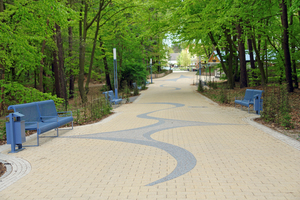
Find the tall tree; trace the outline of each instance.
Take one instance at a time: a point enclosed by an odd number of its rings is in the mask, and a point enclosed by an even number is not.
[[[56,41],[58,52],[58,69],[59,85],[60,95],[62,96],[58,96],[65,99],[65,103],[67,103],[68,99],[67,100],[66,82],[64,64],[63,46],[63,43],[61,33],[61,27],[57,24],[55,24],[56,34],[55,39],[56,37]]]
[[[3,83],[5,80],[5,69],[3,63],[3,61],[0,56],[0,76],[1,74],[0,78],[1,92],[0,109],[0,114],[3,109],[4,99],[4,88]],[[0,0],[0,13],[4,12],[4,4],[3,0]],[[0,43],[0,49],[2,50],[4,49],[2,45]]]
[[[246,64],[245,51],[245,47],[243,35],[243,29],[241,25],[241,20],[237,23],[236,27],[238,34],[238,49],[239,53],[240,67],[240,88],[248,87],[247,86],[247,75]]]
[[[289,41],[288,22],[287,3],[285,0],[282,0],[281,4],[282,12],[281,19],[283,30],[283,36],[282,45],[284,53],[285,61],[285,70],[287,85],[287,91],[289,92],[293,92],[293,85],[292,76],[291,61],[289,45]]]

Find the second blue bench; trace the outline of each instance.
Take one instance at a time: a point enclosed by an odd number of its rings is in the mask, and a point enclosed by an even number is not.
[[[242,106],[248,107],[248,114],[250,111],[250,105],[253,105],[253,110],[255,110],[257,114],[260,114],[260,111],[262,111],[263,105],[263,99],[261,98],[264,91],[262,90],[246,89],[245,95],[243,98],[239,99],[236,97],[235,100],[235,108],[237,103],[238,104],[241,105],[241,110],[242,108]]]

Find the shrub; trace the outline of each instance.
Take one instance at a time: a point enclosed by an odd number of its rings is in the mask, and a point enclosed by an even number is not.
[[[136,84],[134,88],[134,96],[139,95],[139,90],[137,84]]]
[[[223,87],[222,87],[219,94],[219,102],[227,104],[228,103],[229,103],[228,93],[227,89],[226,89]]]
[[[3,84],[2,85],[0,81],[0,87],[3,86],[4,88],[4,99],[0,99],[0,103],[4,101],[5,106],[18,104],[34,102],[39,101],[50,100],[50,99],[54,101],[57,106],[58,106],[64,103],[64,99],[58,97],[49,93],[45,93],[41,92],[34,88],[28,88],[19,83],[15,82],[10,82]],[[3,112],[4,111],[0,111],[0,114],[6,114],[1,112]],[[0,97],[2,94],[0,89],[0,91]]]
[[[273,122],[281,126],[288,128],[293,128],[293,124],[291,120],[291,107],[289,103],[289,98],[288,93],[286,87],[286,85],[283,85],[277,89],[277,92],[275,88],[275,86],[272,91],[267,91],[265,88],[264,91],[266,91],[263,96],[264,104],[264,109],[262,113],[261,111],[261,118],[268,122]]]

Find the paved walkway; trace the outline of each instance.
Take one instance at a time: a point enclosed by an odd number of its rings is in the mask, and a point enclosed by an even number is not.
[[[300,153],[299,142],[283,138],[284,142],[248,123],[250,118],[255,116],[239,109],[229,108],[218,106],[196,92],[196,87],[191,85],[195,73],[174,73],[160,79],[155,79],[153,84],[132,104],[123,105],[115,109],[117,113],[99,123],[75,128],[71,130],[60,130],[60,138],[42,138],[39,147],[28,147],[23,151],[16,154],[7,154],[8,150],[1,151],[0,158],[12,163],[12,171],[10,175],[0,180],[0,199],[121,199],[173,199],[206,199],[210,200],[235,199],[241,200],[246,199],[295,200],[300,199]],[[54,131],[46,134],[54,135]],[[36,142],[32,139],[28,144]]]

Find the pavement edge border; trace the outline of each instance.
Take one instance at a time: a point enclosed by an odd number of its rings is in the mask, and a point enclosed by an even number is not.
[[[10,173],[2,178],[1,176],[0,181],[0,192],[19,180],[20,179],[28,174],[31,170],[31,166],[29,162],[23,159],[15,157],[10,155],[0,154],[0,158],[5,161],[5,163],[11,166]]]
[[[244,118],[243,121],[247,122],[247,123],[272,136],[277,139],[294,148],[300,151],[300,142],[283,134],[271,129],[271,128],[265,126],[254,121],[253,121],[254,119],[260,117],[258,116],[249,116],[251,117]]]

